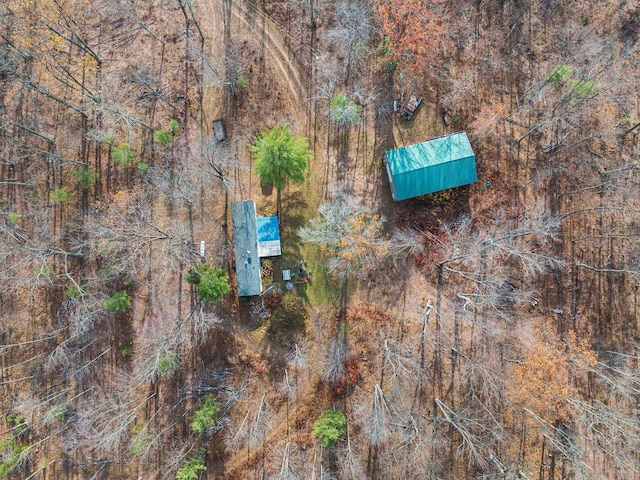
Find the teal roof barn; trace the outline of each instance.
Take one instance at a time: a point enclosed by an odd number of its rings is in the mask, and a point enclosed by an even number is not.
[[[437,138],[421,143],[387,151],[384,160],[390,183],[393,200],[398,201],[472,183],[477,180],[475,156],[466,133],[462,132]]]

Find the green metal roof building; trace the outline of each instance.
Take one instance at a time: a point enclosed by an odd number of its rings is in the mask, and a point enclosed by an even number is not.
[[[422,143],[386,151],[384,161],[389,179],[393,200],[398,201],[447,189],[473,183],[477,180],[475,156],[465,131],[437,138]]]

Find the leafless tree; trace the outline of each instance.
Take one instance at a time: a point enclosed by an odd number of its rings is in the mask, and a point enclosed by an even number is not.
[[[237,169],[245,169],[246,166],[241,165],[234,151],[234,144],[230,142],[219,142],[212,134],[205,137],[202,144],[202,161],[205,167],[207,174],[212,178],[220,182],[221,187],[225,192],[235,186],[232,179],[233,171]]]
[[[248,408],[242,420],[231,436],[231,430],[226,438],[226,443],[236,449],[234,451],[241,451],[241,445],[244,444],[246,451],[246,459],[250,461],[252,453],[262,450],[262,459],[264,463],[265,449],[265,445],[267,438],[267,431],[271,420],[266,401],[266,394],[263,394],[255,408]]]
[[[370,407],[370,411],[368,415],[363,416],[363,423],[362,428],[366,433],[370,444],[376,446],[384,444],[389,438],[392,432],[397,412],[395,407],[387,395],[382,390],[377,383],[374,387],[373,396]]]
[[[637,417],[637,413],[633,411],[633,406],[629,408],[618,406],[613,407],[598,400],[585,401],[580,399],[568,399],[569,403],[573,406],[578,414],[578,434],[577,439],[584,438],[585,444],[580,450],[574,447],[573,451],[588,451],[586,442],[590,441],[597,446],[596,451],[602,455],[612,464],[613,470],[619,474],[627,473],[629,476],[638,471],[640,464],[637,454],[640,443],[640,422]],[[595,468],[597,464],[589,462]],[[584,463],[589,461],[585,458]]]
[[[73,451],[79,448],[88,448],[104,453],[115,453],[123,447],[128,437],[131,428],[137,417],[146,406],[149,399],[149,396],[108,395],[103,391],[99,397],[101,401],[97,401],[95,396],[87,398],[75,409],[73,421],[73,433],[66,438],[67,447]]]
[[[342,337],[333,337],[330,342],[323,364],[323,376],[326,381],[334,385],[343,377],[346,371],[345,364],[348,354],[348,346]]]
[[[180,367],[180,356],[178,347],[175,343],[175,339],[171,337],[170,332],[157,331],[147,337],[142,337],[141,342],[134,360],[135,367],[133,376],[140,385],[149,382],[155,382],[162,377],[169,377],[175,373]]]
[[[191,311],[187,314],[183,320],[174,325],[172,335],[180,346],[187,349],[202,344],[206,341],[211,330],[222,323],[221,319],[214,312],[206,312],[202,302],[198,302]]]
[[[340,185],[334,191],[331,200],[322,202],[318,209],[318,215],[298,231],[303,242],[318,244],[327,254],[327,269],[333,274],[342,278],[352,275],[363,277],[376,268],[380,260],[389,256],[393,247],[393,253],[406,252],[418,247],[415,236],[400,232],[392,241],[384,235],[383,230],[385,219],[367,206],[344,185]]]
[[[355,266],[366,265],[372,258],[374,247],[382,244],[380,227],[374,222],[373,211],[362,204],[358,198],[342,184],[333,193],[332,200],[323,202],[318,209],[319,216],[309,222],[309,225],[301,228],[299,233],[303,241],[318,244],[337,253],[344,249],[353,250],[356,262]],[[341,241],[349,241],[344,237],[350,234],[358,236],[348,245],[342,246]],[[354,232],[353,223],[358,221],[363,225]],[[338,265],[332,265],[331,271],[338,269]]]
[[[350,425],[348,422],[347,426],[346,437],[346,444],[343,452],[340,452],[341,457],[340,470],[342,477],[348,480],[357,480],[365,477],[365,472],[360,458],[355,450],[355,446],[351,439]]]
[[[457,450],[469,463],[481,467],[487,466],[488,451],[486,451],[487,441],[496,434],[492,427],[487,425],[484,418],[480,419],[471,411],[454,410],[436,398],[433,402],[440,413],[438,419],[448,424],[459,434],[460,442]]]
[[[346,77],[348,78],[353,64],[364,57],[367,52],[367,47],[370,37],[373,32],[373,16],[369,4],[358,0],[353,2],[342,2],[335,8],[336,25],[328,34],[328,38],[335,48],[347,52],[346,56],[345,69]]]
[[[420,365],[415,353],[406,343],[385,339],[382,346],[382,350],[380,354],[381,360],[381,385],[388,382],[388,389],[395,390],[412,384],[420,373]]]
[[[271,480],[297,480],[299,477],[297,473],[292,469],[291,462],[291,446],[290,442],[287,442],[284,450],[280,472],[268,478]]]
[[[530,298],[530,294],[511,282],[517,280],[523,285],[527,285],[535,278],[551,269],[562,267],[564,263],[560,258],[552,253],[552,246],[558,238],[560,219],[556,216],[550,215],[539,202],[516,217],[508,215],[504,210],[498,212],[490,225],[482,229],[476,228],[473,221],[468,217],[463,217],[453,225],[443,225],[446,242],[436,242],[443,252],[439,265],[444,271],[451,272],[469,282],[473,289],[457,293],[465,303],[465,310],[476,309],[482,311],[490,311],[501,318],[510,319],[509,307],[519,301]]]

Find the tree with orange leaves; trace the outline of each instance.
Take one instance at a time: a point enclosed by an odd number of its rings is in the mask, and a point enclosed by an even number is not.
[[[573,416],[573,408],[568,399],[580,397],[577,384],[586,383],[586,375],[597,363],[596,356],[584,339],[578,338],[574,332],[566,332],[560,344],[542,329],[539,333],[540,338],[531,346],[520,364],[514,369],[514,376],[510,384],[512,399],[520,406],[548,422],[565,421]]]
[[[379,22],[381,32],[384,38],[379,54],[390,55],[392,61],[401,66],[407,65],[415,74],[424,73],[428,65],[434,61],[444,49],[449,42],[445,34],[446,30],[444,10],[444,2],[440,0],[408,0],[404,1],[390,0],[373,0],[372,5]]]
[[[511,382],[512,392],[512,397],[517,404],[533,412],[540,417],[551,423],[557,420],[567,420],[571,414],[571,409],[566,399],[577,395],[575,388],[569,384],[569,364],[566,358],[558,348],[544,341],[540,341],[532,346],[521,363],[515,369],[513,378]]]

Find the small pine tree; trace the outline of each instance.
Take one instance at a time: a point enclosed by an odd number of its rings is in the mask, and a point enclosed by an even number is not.
[[[313,435],[320,440],[324,448],[331,447],[344,433],[347,423],[346,417],[340,412],[333,410],[329,410],[319,419],[314,424]]]
[[[185,278],[187,282],[195,285],[197,293],[203,300],[211,302],[218,300],[223,294],[227,294],[230,290],[230,286],[228,281],[228,277],[225,271],[220,268],[215,268],[208,264],[202,263],[190,269]]]
[[[181,128],[180,124],[177,120],[173,119],[172,118],[169,122],[169,128],[171,132],[175,135],[180,129]]]
[[[198,472],[207,469],[204,463],[205,455],[205,451],[202,447],[198,449],[198,454],[190,460],[186,460],[181,468],[177,471],[176,476],[176,480],[196,480],[199,474]]]
[[[84,169],[72,170],[72,174],[80,185],[82,189],[87,189],[90,187],[95,185],[99,179],[99,175],[96,171],[91,168]]]
[[[121,291],[119,292],[114,292],[111,297],[107,299],[104,303],[104,307],[108,310],[116,313],[120,313],[126,311],[131,305],[131,301],[126,291]]]
[[[50,424],[64,420],[67,414],[67,409],[66,405],[62,404],[58,404],[52,406],[46,413],[44,417],[45,424]]]
[[[169,131],[161,129],[154,131],[154,141],[164,147],[173,142],[174,138],[173,134]]]
[[[143,162],[140,162],[138,165],[138,172],[139,170],[140,174],[145,175],[149,172],[150,166],[147,164]]]
[[[72,285],[68,287],[65,291],[65,295],[70,298],[75,299],[79,298],[86,293],[84,289],[80,286],[75,283],[72,284]]]
[[[566,65],[561,65],[554,68],[549,72],[545,78],[545,81],[556,84],[565,81],[571,76],[572,72],[571,68]]]
[[[211,395],[207,395],[205,398],[205,402],[201,409],[196,411],[190,426],[193,432],[198,433],[203,433],[210,427],[217,425],[217,414],[221,408],[221,404],[213,399]]]
[[[327,116],[334,122],[340,125],[346,126],[351,125],[357,126],[362,122],[361,114],[363,108],[350,98],[343,92],[338,92],[332,98],[326,111]]]
[[[51,199],[54,204],[60,204],[68,202],[71,198],[71,191],[66,187],[57,187],[51,194]]]
[[[132,150],[129,144],[125,142],[116,147],[113,147],[111,154],[114,161],[117,165],[124,167],[128,167],[134,165],[136,158],[136,152]]]
[[[14,436],[11,436],[0,443],[0,478],[8,478],[11,472],[15,469],[24,461],[29,451],[28,446],[18,442]]]

